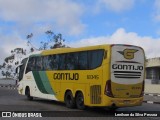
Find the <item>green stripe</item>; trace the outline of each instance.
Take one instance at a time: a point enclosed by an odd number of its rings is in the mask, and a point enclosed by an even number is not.
[[[47,92],[42,82],[42,80],[40,76],[38,71],[33,71],[33,75],[34,77],[39,90],[43,93],[46,93],[47,95]]]
[[[34,54],[30,55],[30,57],[39,57],[43,55],[40,54]]]
[[[45,89],[46,90],[48,94],[55,94],[55,93],[52,88],[48,79],[46,72],[42,71],[40,71],[39,74],[40,76]]]

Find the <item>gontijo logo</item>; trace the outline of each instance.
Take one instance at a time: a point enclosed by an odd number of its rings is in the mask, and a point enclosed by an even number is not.
[[[122,51],[118,51],[119,53],[123,55],[125,59],[133,59],[134,57],[134,53],[135,53],[139,50],[131,49],[125,49]]]

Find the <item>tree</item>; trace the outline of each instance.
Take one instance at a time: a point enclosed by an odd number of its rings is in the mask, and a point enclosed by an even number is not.
[[[33,36],[33,33],[29,34],[28,34],[26,38],[27,38],[27,46],[31,47],[30,48],[30,52],[34,52],[35,50],[39,50],[32,44],[31,40]]]
[[[44,33],[47,35],[47,40],[44,40],[40,42],[40,46],[39,49],[38,49],[33,45],[31,39],[33,38],[33,34],[34,33],[28,34],[26,38],[27,38],[27,45],[30,46],[30,52],[34,52],[35,50],[41,50],[52,49],[57,48],[66,47],[65,43],[64,45],[65,39],[63,39],[63,37],[61,33],[59,33],[57,34],[50,30],[48,30]]]
[[[7,71],[6,72],[2,71],[2,75],[6,77],[6,78],[11,77],[11,73]]]
[[[15,76],[14,73],[16,66],[20,65],[18,64],[21,63],[21,58],[26,55],[26,50],[22,48],[16,48],[13,50],[11,50],[11,55],[7,57],[4,59],[4,63],[1,65],[0,66],[1,71],[2,70],[1,74],[7,78],[8,77],[14,77]]]
[[[63,39],[63,37],[61,33],[57,34],[56,34],[50,30],[49,30],[45,32],[48,36],[50,38],[50,42],[54,43],[50,45],[50,49],[58,48],[65,47],[66,47],[65,43],[64,45],[65,39]]]
[[[38,50],[32,43],[33,33],[31,33],[26,36],[27,42],[27,46],[30,47],[30,52],[32,52],[40,50],[53,49],[57,48],[66,47],[65,43],[64,45],[65,40],[62,35],[61,33],[57,34],[50,30],[49,30],[45,32],[45,35],[47,35],[47,40],[44,40],[40,42],[40,46]],[[12,77],[16,74],[12,73],[16,70],[14,70],[16,67],[17,66],[21,63],[22,57],[26,55],[27,51],[25,49],[21,48],[16,48],[13,50],[11,50],[11,55],[5,58],[4,62],[1,66],[0,64],[0,70],[2,71],[1,74],[7,78],[8,77]]]

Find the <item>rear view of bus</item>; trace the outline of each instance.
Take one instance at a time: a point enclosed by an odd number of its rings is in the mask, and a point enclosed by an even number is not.
[[[112,45],[111,48],[111,62],[110,68],[111,72],[110,80],[107,81],[105,91],[106,89],[106,95],[113,99],[112,100],[112,106],[122,107],[127,106],[134,106],[141,105],[143,101],[144,85],[144,79],[145,61],[145,57],[144,52],[142,48],[136,46],[124,45]]]

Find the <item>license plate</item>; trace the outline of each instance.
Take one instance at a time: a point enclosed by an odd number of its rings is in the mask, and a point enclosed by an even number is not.
[[[124,102],[123,100],[124,104],[130,104],[130,100],[124,100]]]

